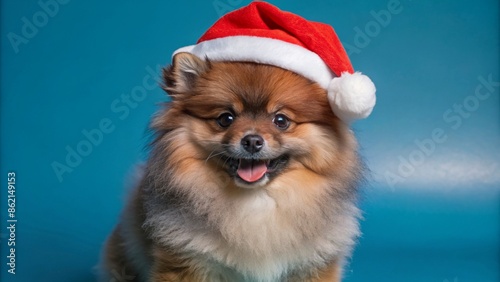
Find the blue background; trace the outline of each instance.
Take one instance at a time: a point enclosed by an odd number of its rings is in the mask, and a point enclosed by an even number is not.
[[[249,3],[241,0],[183,1],[73,1],[57,5],[59,10],[48,15],[37,1],[11,1],[1,2],[1,268],[1,281],[92,281],[102,244],[116,222],[123,205],[135,165],[145,158],[147,121],[166,97],[158,87],[151,87],[150,71],[170,62],[170,55],[176,48],[191,44],[223,13]],[[310,19],[332,24],[349,51],[354,67],[370,76],[377,86],[378,103],[371,117],[353,125],[362,147],[361,152],[371,171],[369,184],[364,187],[361,204],[364,211],[363,234],[345,274],[345,281],[422,281],[431,282],[500,281],[500,116],[499,85],[483,87],[480,93],[489,97],[477,98],[475,92],[482,79],[499,81],[499,1],[385,1],[329,1],[323,0],[295,1],[275,0],[271,3]],[[16,172],[17,219],[16,238],[16,276],[8,274],[6,265],[7,171]],[[63,173],[60,180],[52,167],[54,162],[65,164],[68,150],[77,150],[78,146],[88,155],[73,161],[72,171]],[[89,148],[83,131],[97,129],[102,121],[111,123],[109,132]],[[11,44],[13,34],[23,36],[24,19],[39,26],[36,31],[25,28],[24,43]],[[142,88],[146,94],[128,104],[120,99],[122,95],[140,94]],[[390,17],[380,18],[392,3],[396,3]]]

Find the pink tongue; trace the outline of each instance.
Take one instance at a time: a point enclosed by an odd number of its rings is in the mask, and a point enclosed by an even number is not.
[[[262,178],[267,171],[267,166],[265,161],[249,160],[241,159],[239,165],[237,172],[239,176],[239,177],[248,182],[254,182]]]

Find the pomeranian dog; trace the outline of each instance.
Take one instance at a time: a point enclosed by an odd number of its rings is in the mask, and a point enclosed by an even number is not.
[[[119,223],[105,245],[102,281],[111,281],[116,273],[126,275],[128,281],[183,282],[209,282],[340,281],[344,263],[349,256],[359,234],[358,220],[360,213],[356,205],[357,188],[363,177],[363,169],[357,153],[357,142],[347,123],[334,113],[327,89],[318,83],[295,72],[274,65],[245,61],[212,60],[189,52],[178,52],[163,73],[163,87],[172,100],[154,118],[150,126],[156,134],[141,180],[135,189]],[[263,2],[253,2],[263,9],[271,6]]]
[[[165,89],[173,99],[168,108],[153,120],[152,127],[157,134],[144,174],[120,222],[107,243],[105,269],[119,271],[125,269],[140,281],[339,281],[342,262],[349,253],[359,232],[357,220],[359,213],[355,205],[356,188],[361,176],[360,162],[356,153],[356,141],[349,127],[336,117],[330,107],[324,90],[304,77],[277,67],[252,63],[209,62],[187,53],[178,53],[173,60],[173,65],[164,71]]]

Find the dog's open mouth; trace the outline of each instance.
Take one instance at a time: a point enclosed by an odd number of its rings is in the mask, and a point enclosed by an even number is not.
[[[250,184],[255,183],[262,179],[266,176],[271,176],[277,173],[283,169],[286,165],[288,163],[289,157],[288,155],[283,155],[279,157],[274,159],[241,159],[229,158],[227,162],[229,164],[230,172],[231,174],[245,182]]]

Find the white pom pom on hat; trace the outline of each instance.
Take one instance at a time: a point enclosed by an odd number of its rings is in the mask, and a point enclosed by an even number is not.
[[[347,122],[368,117],[371,113],[376,102],[376,98],[375,94],[376,90],[375,86],[371,80],[366,76],[358,72],[351,74],[346,72],[341,74],[341,76],[332,79],[328,87],[328,99],[333,111],[343,120]]]
[[[223,16],[198,40],[197,44],[178,49],[173,53],[188,52],[203,58],[207,57],[213,61],[247,61],[277,66],[295,72],[317,83],[326,90],[332,110],[339,118],[348,123],[369,116],[373,109],[376,101],[374,84],[367,76],[354,71],[346,52],[332,27],[326,24],[307,20],[295,14],[283,11],[268,3],[261,1],[255,1],[248,5]]]

